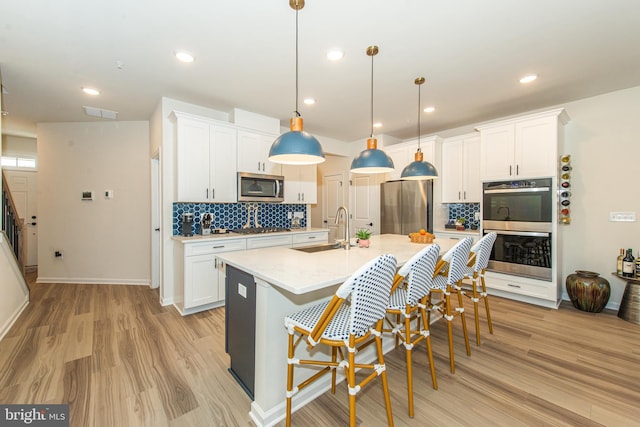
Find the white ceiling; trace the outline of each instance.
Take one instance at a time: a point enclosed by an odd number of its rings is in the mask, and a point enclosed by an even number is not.
[[[300,109],[307,132],[351,142],[370,134],[371,59],[365,52],[368,45],[377,44],[381,51],[374,59],[374,118],[384,126],[375,132],[406,139],[417,135],[418,92],[413,79],[423,75],[428,81],[422,88],[422,106],[436,105],[436,113],[422,115],[422,133],[426,134],[558,104],[616,90],[640,85],[640,1],[636,0],[359,0],[307,0],[305,8],[299,12],[299,67]],[[44,0],[12,1],[0,5],[0,68],[5,89],[3,97],[3,132],[17,135],[35,133],[35,123],[97,120],[84,114],[83,105],[119,112],[118,120],[148,120],[163,96],[229,112],[235,107],[281,119],[285,126],[295,107],[295,13],[286,0],[184,0],[180,2],[161,0]],[[193,64],[178,63],[172,55],[177,48],[191,51],[197,58]],[[342,61],[331,63],[324,53],[337,45],[347,53]],[[526,73],[539,73],[539,80],[524,86],[517,80]],[[81,93],[81,86],[94,86],[103,92],[98,98]],[[308,95],[317,99],[317,105],[305,106],[301,100]]]

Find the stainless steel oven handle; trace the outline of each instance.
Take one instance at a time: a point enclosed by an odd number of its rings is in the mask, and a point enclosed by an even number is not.
[[[550,187],[535,187],[533,188],[528,188],[506,189],[498,189],[484,190],[484,194],[491,194],[512,193],[521,193],[526,192],[524,193],[533,192],[546,192],[550,191]]]
[[[491,230],[485,229],[484,231],[485,233],[492,232],[496,232],[497,234],[510,235],[518,236],[537,237],[549,237],[551,233],[539,232],[535,232],[515,231],[495,230]]]

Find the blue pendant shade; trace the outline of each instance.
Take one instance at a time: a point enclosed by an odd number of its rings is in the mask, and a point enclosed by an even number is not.
[[[307,132],[303,131],[302,117],[291,118],[291,131],[282,134],[275,140],[270,149],[269,154],[269,160],[275,163],[295,165],[308,165],[321,163],[326,160],[321,145],[317,139]]]
[[[289,0],[290,7],[296,11],[296,24],[295,39],[296,51],[295,55],[296,59],[295,73],[296,91],[296,105],[295,116],[290,119],[290,131],[280,135],[274,142],[269,151],[269,160],[274,163],[294,165],[309,165],[321,163],[326,160],[321,145],[317,139],[310,134],[304,131],[302,118],[298,112],[298,13],[305,5],[304,0]]]
[[[415,161],[406,166],[401,173],[401,180],[428,180],[438,178],[438,173],[435,167],[430,162],[423,161],[424,157],[420,147],[420,137],[421,133],[420,124],[420,113],[421,109],[420,102],[420,86],[426,82],[425,77],[419,77],[414,80],[414,82],[418,87],[418,147],[414,157]]]
[[[372,138],[367,140],[367,149],[361,152],[358,156],[353,159],[351,166],[351,173],[358,173],[369,174],[372,173],[385,173],[393,171],[395,168],[392,160],[384,151],[377,149],[377,140]]]
[[[419,148],[415,155],[415,161],[406,166],[403,170],[401,175],[401,179],[406,180],[423,180],[434,179],[438,177],[438,173],[435,167],[430,163],[423,160],[423,154]]]

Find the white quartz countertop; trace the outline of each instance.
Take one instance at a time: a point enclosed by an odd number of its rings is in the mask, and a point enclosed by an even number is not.
[[[292,229],[289,231],[264,233],[248,234],[234,233],[232,232],[220,234],[201,235],[195,234],[192,236],[185,236],[177,235],[171,236],[173,240],[183,243],[202,242],[224,239],[251,238],[282,235],[285,234],[287,235],[309,233],[314,232],[328,232],[328,229],[311,227]]]
[[[274,247],[234,252],[222,253],[217,256],[227,263],[252,275],[274,286],[294,294],[303,294],[342,283],[368,261],[380,255],[388,253],[395,255],[399,266],[403,264],[426,245],[410,242],[408,236],[387,234],[371,236],[371,244],[369,248],[360,248],[356,246],[348,250],[342,248],[320,252],[308,253],[285,247]],[[440,245],[442,254],[460,240],[444,238],[433,240]]]

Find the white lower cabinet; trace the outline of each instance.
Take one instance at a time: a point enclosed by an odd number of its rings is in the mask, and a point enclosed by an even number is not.
[[[485,281],[489,294],[493,294],[507,298],[552,308],[557,308],[559,299],[558,288],[555,282],[539,280],[530,278],[497,273],[489,271],[485,275]]]
[[[246,249],[246,239],[226,239],[201,242],[187,242],[180,244],[176,244],[176,306],[182,315],[190,314],[223,305],[225,292],[225,271],[223,263],[214,255],[218,253],[242,250]]]
[[[175,247],[176,252],[174,269],[175,277],[175,285],[176,307],[183,316],[217,307],[224,306],[225,298],[226,265],[215,255],[220,253],[270,247],[289,247],[304,246],[328,242],[328,230],[315,230],[269,235],[256,235],[240,238],[217,238],[209,240],[187,241],[176,242]]]

